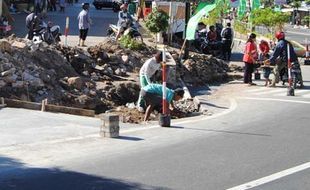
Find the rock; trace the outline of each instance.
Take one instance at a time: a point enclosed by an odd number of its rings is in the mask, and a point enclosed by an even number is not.
[[[89,98],[87,95],[82,95],[77,98],[76,99],[80,104],[85,105],[86,104],[86,100],[87,102]]]
[[[2,80],[0,80],[0,88],[4,88],[2,87],[6,86],[6,82]]]
[[[45,86],[43,81],[39,78],[34,78],[34,79],[29,81],[30,85],[35,88],[45,87],[43,86]]]
[[[7,83],[13,83],[17,80],[18,76],[14,74],[12,75],[8,75],[10,76],[3,77],[3,80]]]
[[[38,94],[42,96],[45,92],[42,90],[37,91]]]
[[[3,52],[11,53],[12,51],[12,47],[10,43],[5,39],[0,39],[0,50]]]
[[[23,49],[27,46],[26,43],[17,41],[14,41],[12,44],[13,47]]]
[[[133,102],[131,103],[126,103],[126,107],[130,109],[132,109],[136,108],[135,103]]]
[[[129,56],[127,55],[122,55],[121,58],[122,60],[126,65],[129,61]]]
[[[8,62],[10,60],[2,60],[6,62],[2,64],[1,65],[1,72],[4,71],[8,70],[14,67],[14,65],[12,63]]]
[[[90,90],[89,93],[91,96],[97,96],[97,94],[95,90]]]
[[[110,67],[109,67],[103,72],[109,75],[113,75],[113,69]]]
[[[12,82],[12,87],[15,88],[23,88],[24,86],[24,81],[17,81],[13,83]]]
[[[72,77],[68,78],[68,85],[75,88],[79,90],[81,90],[83,86],[83,82],[81,78],[79,77]]]
[[[15,73],[16,69],[17,68],[12,68],[8,70],[1,73],[1,76],[4,77],[11,75],[13,75]]]
[[[91,74],[91,80],[98,81],[99,79],[99,78],[95,72],[94,72],[92,73]]]
[[[35,80],[35,77],[28,72],[30,71],[24,71],[22,75],[23,80],[26,81],[30,81]]]

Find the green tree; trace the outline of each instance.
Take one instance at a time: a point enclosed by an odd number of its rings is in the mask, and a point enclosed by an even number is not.
[[[210,12],[207,18],[203,19],[203,21],[201,22],[203,22],[207,25],[213,25],[217,23],[218,21],[222,19],[225,13],[227,13],[229,8],[227,3],[225,2],[227,1],[223,1],[217,5],[215,9]]]
[[[146,20],[146,26],[149,31],[153,33],[165,32],[168,28],[169,24],[168,21],[169,17],[168,14],[161,10],[155,9],[152,10],[152,11],[148,16]]]
[[[263,7],[274,7],[274,1],[272,0],[261,0],[261,4],[265,6]]]
[[[302,20],[304,23],[308,25],[309,28],[310,26],[310,16],[305,16]]]
[[[285,23],[287,23],[289,20],[289,16],[287,13],[277,12],[270,8],[266,8],[264,9],[260,9],[254,10],[252,14],[253,14],[252,23],[255,26],[265,26],[269,32],[270,34],[273,30],[278,29],[282,29]]]

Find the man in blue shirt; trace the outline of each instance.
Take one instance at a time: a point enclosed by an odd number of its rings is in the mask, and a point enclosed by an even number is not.
[[[142,88],[140,93],[144,100],[147,108],[145,114],[144,121],[148,120],[151,113],[154,109],[158,110],[159,112],[163,109],[162,108],[163,86],[160,84],[148,84],[148,85]],[[173,102],[172,100],[177,101],[183,98],[184,94],[184,90],[180,88],[178,88],[174,90],[167,88],[166,89],[166,96],[167,108],[169,108],[168,106],[170,105],[173,111],[174,107]]]
[[[286,40],[285,41],[285,36],[284,32],[276,32],[276,34],[275,36],[278,40],[278,42],[275,48],[273,55],[270,57],[269,62],[275,66],[273,71],[275,76],[272,81],[271,87],[275,87],[275,84],[279,82],[280,72],[281,70],[287,66],[288,61],[287,44],[289,44],[290,58],[291,62],[298,62],[298,58],[291,43]],[[279,58],[279,59],[276,58],[280,57]]]

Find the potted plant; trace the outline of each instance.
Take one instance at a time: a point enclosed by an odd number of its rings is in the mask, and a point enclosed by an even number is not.
[[[146,26],[148,30],[152,33],[157,34],[161,32],[165,32],[168,28],[169,24],[168,21],[169,17],[168,14],[161,10],[159,10],[156,8],[154,9],[153,9],[151,13],[147,16],[146,22]],[[157,42],[157,35],[156,37],[156,44]]]

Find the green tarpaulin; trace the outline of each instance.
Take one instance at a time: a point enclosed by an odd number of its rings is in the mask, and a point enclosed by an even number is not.
[[[214,9],[215,9],[216,5],[216,1],[214,4],[207,4],[205,3],[203,7],[201,7],[197,6],[201,9],[192,17],[191,17],[188,23],[186,30],[186,40],[194,40],[195,38],[195,34],[197,26],[203,16],[208,15],[208,13]]]

